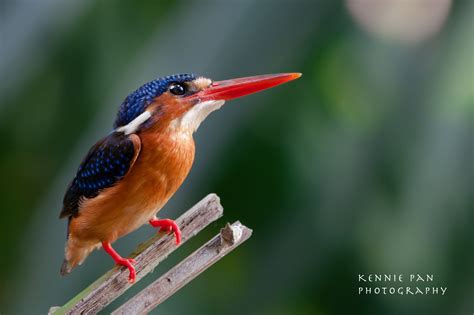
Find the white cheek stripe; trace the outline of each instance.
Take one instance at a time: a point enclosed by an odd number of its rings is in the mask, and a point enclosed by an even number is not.
[[[145,111],[134,119],[131,122],[124,126],[122,126],[116,129],[117,132],[122,132],[126,135],[128,135],[134,133],[140,126],[142,124],[146,121],[151,117],[151,114],[147,111]]]

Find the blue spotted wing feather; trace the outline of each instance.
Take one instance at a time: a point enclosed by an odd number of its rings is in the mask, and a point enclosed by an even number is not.
[[[140,138],[136,134],[126,135],[122,133],[115,132],[96,143],[90,150],[80,165],[76,174],[69,186],[63,201],[63,208],[60,214],[60,218],[76,216],[79,212],[81,198],[94,198],[103,190],[116,184],[129,172],[138,156],[141,146]]]

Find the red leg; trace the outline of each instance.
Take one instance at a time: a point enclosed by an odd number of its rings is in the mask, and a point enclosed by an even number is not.
[[[169,219],[160,219],[160,220],[156,218],[156,217],[150,220],[149,219],[150,226],[151,225],[156,228],[160,227],[160,233],[161,231],[169,233],[172,232],[175,234],[176,240],[176,244],[179,245],[181,241],[181,232],[177,224],[173,220]]]
[[[136,275],[134,266],[131,264],[135,263],[135,260],[131,258],[123,258],[114,250],[109,242],[102,242],[102,245],[104,249],[112,258],[117,265],[119,265],[126,266],[129,270],[129,280],[130,284],[135,282],[135,277]]]

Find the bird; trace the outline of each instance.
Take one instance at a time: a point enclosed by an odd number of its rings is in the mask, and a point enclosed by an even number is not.
[[[163,232],[174,234],[178,246],[181,241],[181,232],[178,225],[172,219],[158,219],[157,214],[180,187],[191,169],[195,154],[195,146],[193,135],[205,118],[212,112],[221,108],[226,101],[264,90],[299,78],[302,73],[280,73],[246,77],[220,81],[214,81],[208,78],[192,74],[178,74],[157,78],[143,85],[127,96],[120,106],[111,132],[92,146],[81,162],[74,177],[67,187],[59,217],[67,219],[67,233],[64,258],[60,271],[61,275],[69,274],[76,266],[81,265],[93,250],[103,248],[112,258],[117,265],[125,266],[129,271],[128,281],[135,282],[136,275],[133,258],[124,258],[114,250],[111,244],[147,223]]]

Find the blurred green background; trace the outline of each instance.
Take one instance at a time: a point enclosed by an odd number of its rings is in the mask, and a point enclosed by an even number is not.
[[[271,1],[229,0],[172,1],[0,0],[0,129],[2,137],[0,156],[1,189],[0,236],[0,314],[45,314],[50,306],[61,305],[112,266],[112,260],[102,251],[94,252],[82,266],[63,279],[59,275],[67,223],[58,219],[64,192],[86,150],[111,129],[117,108],[128,93],[153,78],[174,73],[193,72],[218,80],[241,76],[279,72],[304,72],[300,80],[229,104],[207,119],[195,136],[197,144],[196,161],[190,176],[160,215],[175,218],[211,191],[220,195],[226,215],[172,256],[149,276],[103,312],[107,314],[217,232],[225,222],[239,220],[255,230],[252,238],[154,311],[158,314],[466,314],[474,313],[474,56],[474,1],[426,0]],[[434,274],[434,286],[448,286],[446,296],[358,295],[358,274]],[[155,231],[145,227],[118,241],[115,248],[125,256]]]

